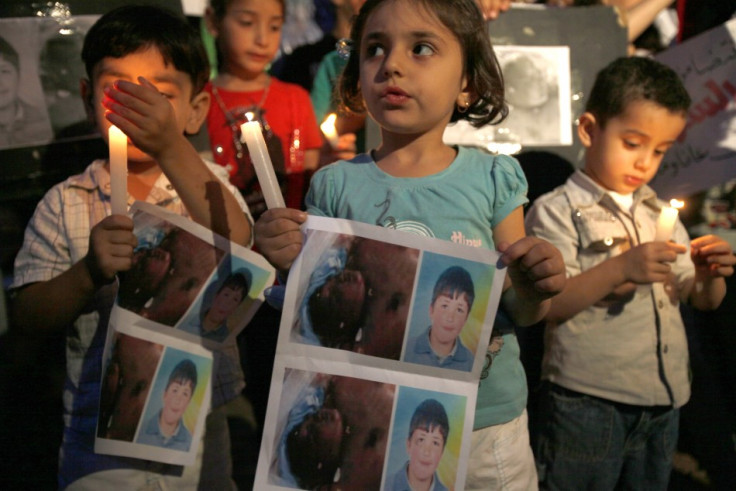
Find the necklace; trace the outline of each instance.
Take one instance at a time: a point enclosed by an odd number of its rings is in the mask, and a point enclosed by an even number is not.
[[[268,75],[262,97],[258,103],[250,106],[236,106],[229,110],[222,99],[216,86],[212,83],[212,92],[217,103],[223,113],[227,123],[230,126],[233,144],[236,150],[236,157],[239,161],[243,156],[243,145],[241,141],[241,136],[240,125],[249,121],[260,121],[263,129],[267,129],[265,123],[261,117],[262,107],[269,93],[271,77]]]

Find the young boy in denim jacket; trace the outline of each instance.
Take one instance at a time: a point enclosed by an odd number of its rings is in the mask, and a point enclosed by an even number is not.
[[[554,299],[548,315],[542,378],[546,381],[540,401],[540,436],[535,448],[541,489],[666,489],[678,432],[679,409],[690,396],[687,342],[679,308],[681,300],[703,310],[717,307],[725,295],[725,276],[731,276],[736,259],[727,243],[716,236],[704,236],[691,241],[683,225],[677,221],[671,241],[654,241],[660,209],[665,205],[646,184],[654,177],[664,154],[684,129],[690,98],[674,70],[646,58],[620,58],[599,72],[584,113],[579,119],[578,134],[586,150],[584,167],[573,174],[564,185],[538,199],[526,217],[527,232],[549,241],[560,250],[565,260],[568,278],[564,291]]]
[[[111,214],[109,166],[107,160],[96,160],[80,175],[73,176],[52,188],[39,204],[27,228],[23,246],[16,260],[13,297],[16,326],[30,333],[67,329],[67,376],[64,392],[64,436],[60,455],[59,488],[78,489],[165,487],[172,489],[196,489],[202,465],[201,451],[195,465],[183,468],[135,459],[95,454],[93,449],[100,390],[102,354],[109,315],[117,291],[116,273],[129,270],[136,241],[131,217]],[[208,111],[209,97],[201,91],[209,74],[206,57],[197,32],[191,29],[184,18],[159,8],[134,6],[117,9],[101,17],[86,35],[82,56],[86,66],[88,79],[81,81],[81,91],[88,113],[105,139],[112,123],[128,136],[128,198],[148,201],[189,218],[244,246],[251,242],[251,221],[246,205],[221,168],[203,162],[184,134],[197,132]],[[227,354],[215,353],[216,362],[234,357],[230,373],[214,373],[213,407],[217,407],[239,393],[243,385],[235,348],[227,349]],[[205,441],[218,445],[229,445],[226,424],[209,416]],[[226,475],[219,470],[208,468],[203,475]],[[227,464],[230,455],[223,455],[221,466]]]

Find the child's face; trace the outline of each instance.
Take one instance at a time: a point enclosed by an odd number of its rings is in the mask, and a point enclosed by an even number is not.
[[[434,133],[441,137],[457,103],[464,105],[467,96],[464,92],[467,80],[464,71],[464,58],[459,41],[433,14],[417,3],[404,0],[386,2],[369,15],[362,34],[360,58],[360,86],[368,111],[385,132],[406,135]]]
[[[338,464],[344,431],[343,420],[340,412],[336,409],[323,407],[318,411],[307,416],[298,428],[298,434],[299,438],[314,443],[313,449],[318,460],[324,465],[334,465]]]
[[[434,341],[440,344],[454,344],[455,340],[460,333],[469,315],[469,307],[465,293],[461,293],[451,297],[444,294],[439,295],[429,309],[431,322],[430,339],[431,344]]]
[[[16,101],[19,82],[19,75],[15,66],[0,55],[0,108],[10,107]]]
[[[227,7],[225,16],[221,19],[209,19],[209,25],[217,41],[224,62],[223,71],[240,77],[250,77],[263,73],[278,51],[280,43],[282,26],[284,22],[284,14],[282,3],[276,0],[233,0]]]
[[[166,64],[158,48],[153,47],[143,49],[119,58],[105,57],[94,67],[92,85],[83,84],[82,95],[91,105],[90,109],[93,113],[97,127],[103,137],[107,141],[109,128],[111,124],[105,117],[106,110],[102,104],[105,95],[104,89],[111,86],[118,80],[125,80],[137,83],[139,75],[151,82],[172,105],[176,116],[177,129],[183,134],[188,128],[194,109],[192,96],[193,86],[189,75],[176,69],[172,64]],[[128,141],[128,160],[133,161],[151,161],[151,157],[135,147]]]
[[[181,419],[192,397],[192,384],[188,381],[172,381],[163,394],[163,400],[162,417],[163,421],[169,424],[174,424]]]
[[[240,303],[243,298],[243,289],[234,289],[230,287],[223,287],[215,296],[209,311],[207,315],[210,319],[219,324],[225,322],[229,316],[233,313]]]
[[[431,480],[441,459],[444,448],[444,439],[438,427],[432,427],[430,432],[420,428],[416,428],[407,442],[407,452],[409,456],[408,477],[410,483],[425,482]]]
[[[656,174],[664,154],[675,141],[687,122],[683,114],[671,112],[665,108],[649,101],[637,101],[629,104],[624,113],[608,120],[602,129],[592,114],[586,113],[581,117],[578,132],[582,143],[587,148],[584,170],[592,179],[605,188],[621,194],[630,194],[650,181]]]

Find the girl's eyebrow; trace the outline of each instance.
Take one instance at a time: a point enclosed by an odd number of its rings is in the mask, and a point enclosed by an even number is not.
[[[443,38],[435,32],[431,31],[412,31],[406,36],[414,40],[418,40],[420,39],[424,40],[428,39],[437,42],[442,42]],[[385,32],[381,31],[374,31],[366,34],[364,39],[367,41],[378,40],[382,40],[388,38],[388,36]]]

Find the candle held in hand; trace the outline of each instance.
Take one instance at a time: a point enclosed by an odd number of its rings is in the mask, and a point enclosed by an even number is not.
[[[339,137],[337,133],[335,125],[336,117],[336,113],[330,113],[326,118],[320,126],[320,128],[325,137],[328,141],[333,149],[337,148],[339,141]]]
[[[670,206],[666,206],[662,207],[661,212],[657,221],[657,226],[654,241],[670,241],[678,215],[678,209],[682,207],[684,203],[681,201],[674,199],[670,201]]]
[[[247,146],[266,204],[269,209],[274,208],[284,208],[285,204],[262,133],[261,126],[258,121],[250,121],[241,125],[241,134]]]
[[[109,164],[110,178],[111,206],[112,214],[118,214],[123,215],[127,214],[127,136],[116,126],[112,125],[109,129]]]

